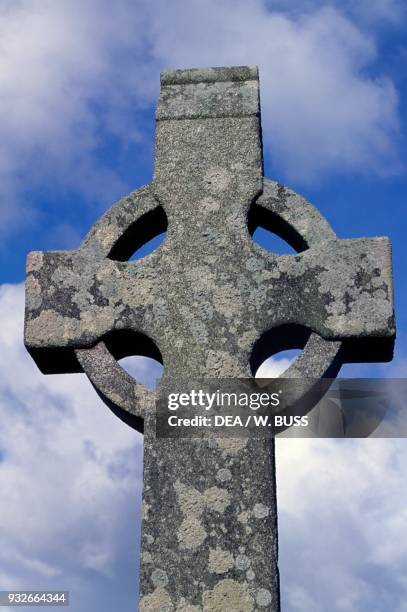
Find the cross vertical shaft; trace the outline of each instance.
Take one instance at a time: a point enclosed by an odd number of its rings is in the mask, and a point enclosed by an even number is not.
[[[257,68],[180,71],[163,74],[160,100],[157,112],[156,156],[153,189],[169,218],[167,246],[173,252],[167,277],[179,279],[176,288],[169,281],[168,290],[175,293],[170,301],[179,312],[174,328],[165,328],[159,342],[166,367],[163,381],[174,378],[249,376],[250,346],[258,331],[245,316],[244,295],[239,285],[247,279],[236,275],[235,264],[240,255],[242,233],[248,235],[247,216],[249,205],[262,191],[262,159]],[[153,419],[146,416],[144,446],[144,476],[140,610],[144,612],[162,609],[248,611],[258,603],[264,610],[279,611],[279,586],[277,562],[277,522],[273,441],[229,438],[193,439],[156,439]],[[207,282],[214,276],[204,292],[198,283]]]

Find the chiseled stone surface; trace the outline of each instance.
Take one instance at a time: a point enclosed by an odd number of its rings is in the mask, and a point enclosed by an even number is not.
[[[114,330],[128,330],[149,336],[158,347],[165,366],[163,383],[174,378],[251,376],[250,359],[256,342],[266,331],[287,324],[305,325],[310,331],[303,352],[287,372],[288,377],[315,377],[336,373],[344,358],[389,359],[395,337],[390,246],[387,238],[340,240],[314,207],[292,191],[263,177],[258,77],[256,66],[167,71],[162,74],[157,119],[154,182],[118,202],[96,223],[78,250],[69,252],[30,253],[27,264],[25,344],[43,372],[84,370],[108,405],[127,422],[145,432],[140,611],[190,611],[279,611],[279,594],[274,446],[268,439],[155,439],[154,403],[157,395],[138,384],[117,364],[105,336]],[[266,252],[251,239],[250,230],[277,223],[281,233],[299,250],[297,255],[278,256]],[[164,229],[168,222],[167,237],[157,251],[139,261],[127,262],[132,233],[148,236],[152,227]],[[357,353],[357,341],[364,348]]]

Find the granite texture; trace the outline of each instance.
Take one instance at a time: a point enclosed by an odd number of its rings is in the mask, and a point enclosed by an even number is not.
[[[139,352],[161,359],[165,366],[163,382],[184,377],[250,377],[275,342],[275,349],[299,346],[304,350],[285,375],[289,377],[317,377],[336,374],[343,360],[390,360],[395,336],[390,244],[386,237],[340,240],[314,207],[290,190],[263,177],[258,75],[256,67],[165,71],[162,75],[157,117],[154,181],[115,204],[94,226],[78,250],[29,254],[27,265],[25,344],[43,372],[85,371],[104,401],[125,421],[145,434],[140,612],[279,611],[279,594],[274,443],[264,439],[156,440],[153,411],[157,394],[138,384],[117,364],[117,357]],[[297,255],[278,256],[267,252],[252,240],[251,234],[259,224],[278,233],[297,249]],[[168,227],[166,239],[155,252],[138,261],[127,262],[133,247]],[[113,332],[120,335],[115,344]]]

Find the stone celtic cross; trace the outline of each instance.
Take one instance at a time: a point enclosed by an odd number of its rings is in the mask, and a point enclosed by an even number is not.
[[[127,354],[143,354],[161,359],[165,367],[163,380],[196,376],[211,378],[252,376],[259,364],[279,345],[304,348],[301,354],[285,374],[288,378],[335,376],[342,362],[390,360],[395,335],[393,309],[390,244],[388,238],[339,239],[318,211],[292,191],[263,178],[258,72],[255,66],[169,71],[162,73],[160,98],[157,111],[156,148],[153,182],[118,202],[95,224],[77,251],[31,252],[27,265],[25,344],[43,373],[84,371],[106,403],[126,422],[144,432],[144,477],[141,564],[140,611],[169,612],[280,610],[279,592],[274,444],[266,439],[215,438],[210,439],[156,439],[154,423],[155,393],[136,383],[116,361]],[[258,225],[274,230],[294,246],[299,254],[279,256],[268,253],[250,238]],[[167,237],[157,250],[138,261],[128,261],[136,247],[167,228]]]

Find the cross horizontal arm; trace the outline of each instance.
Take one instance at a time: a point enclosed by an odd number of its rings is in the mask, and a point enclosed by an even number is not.
[[[290,322],[306,325],[327,339],[365,338],[388,339],[389,343],[393,342],[395,331],[394,323],[390,244],[388,239],[383,237],[346,240],[333,239],[324,241],[296,256],[281,256],[271,258],[267,267],[271,282],[267,298],[270,326]]]
[[[27,262],[25,344],[44,371],[49,371],[40,352],[55,349],[80,348],[90,347],[112,330],[130,329],[136,331],[143,332],[146,313],[156,298],[159,275],[154,270],[154,257],[141,265],[137,262],[125,263],[113,261],[107,258],[97,259],[94,252],[90,253],[85,249],[75,251],[35,252],[29,254]],[[57,364],[53,363],[49,366],[53,372]]]

